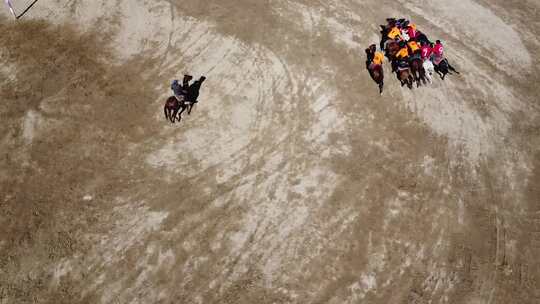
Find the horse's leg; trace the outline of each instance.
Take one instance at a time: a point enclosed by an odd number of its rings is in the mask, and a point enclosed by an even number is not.
[[[435,67],[435,72],[440,76],[442,80],[444,80],[444,76],[440,68],[439,67]]]
[[[194,105],[194,103],[192,103],[188,105],[188,114],[189,116]]]
[[[173,124],[177,118],[177,114],[179,110],[179,107],[176,107],[174,110],[174,111],[171,116],[172,120]],[[180,118],[178,118],[178,121],[180,121]]]
[[[168,108],[167,111],[168,118],[171,123],[174,123],[174,117],[172,116],[173,110],[172,108]]]
[[[426,69],[426,77],[428,80],[431,85],[433,80],[432,77],[434,70],[433,68],[429,67],[430,68]]]
[[[168,114],[168,110],[167,112],[168,109],[167,106],[164,106],[164,114],[167,120],[169,120]]]
[[[456,74],[460,74],[455,68],[448,63],[447,63],[449,70],[450,70],[456,73]]]
[[[184,111],[185,111],[186,107],[187,106],[183,105],[182,104],[180,112],[178,114],[178,121],[182,120],[181,119],[181,116]]]
[[[379,92],[382,96],[384,83],[381,79],[381,82],[379,84]]]
[[[414,74],[414,81],[416,82],[417,88],[420,87],[420,73],[419,69],[415,69]]]

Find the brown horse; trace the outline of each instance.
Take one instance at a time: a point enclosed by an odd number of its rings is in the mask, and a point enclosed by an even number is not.
[[[379,65],[372,64],[368,66],[368,70],[371,77],[378,85],[379,89],[379,93],[382,94],[383,90],[384,82],[384,74],[382,66],[380,65]]]
[[[412,90],[413,78],[410,72],[410,67],[404,68],[399,67],[397,72],[398,76],[399,81],[400,79],[401,85],[402,86],[407,85],[408,88]]]
[[[379,88],[379,92],[381,95],[383,91],[384,81],[384,75],[382,67],[382,65],[374,64],[373,61],[376,52],[376,48],[375,44],[371,44],[365,51],[367,56],[366,63],[366,68],[368,71],[372,79],[378,84]]]
[[[387,41],[386,44],[385,52],[387,56],[387,57],[392,59],[395,58],[396,55],[400,49],[398,42],[394,41]]]
[[[414,81],[417,83],[417,87],[421,86],[420,85],[420,81],[422,81],[425,86],[426,82],[425,73],[426,73],[423,67],[423,62],[421,58],[419,57],[411,57],[410,61],[409,62],[410,67],[412,76],[414,77]]]
[[[184,100],[179,101],[175,96],[170,96],[166,101],[165,105],[164,106],[164,112],[166,119],[170,120],[172,124],[173,123],[175,122],[175,119],[181,120],[181,114],[185,111],[188,106]],[[178,114],[178,119],[177,117]]]

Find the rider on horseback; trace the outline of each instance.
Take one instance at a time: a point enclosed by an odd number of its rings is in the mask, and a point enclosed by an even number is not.
[[[450,64],[446,58],[444,56],[444,48],[440,40],[436,40],[436,44],[433,47],[433,62],[436,67],[442,64],[447,66],[448,70],[452,71],[458,74],[460,73],[452,66]]]
[[[415,24],[410,24],[407,30],[407,33],[410,38],[411,39],[416,40],[418,33],[417,28]]]
[[[394,40],[397,38],[402,39],[401,33],[400,29],[396,26],[395,26],[389,31],[388,36],[389,39]]]
[[[431,59],[432,51],[431,45],[429,43],[425,42],[421,42],[421,56],[424,61],[429,60]]]
[[[184,75],[183,81],[182,85],[180,85],[178,80],[177,79],[173,80],[171,85],[171,89],[173,92],[178,101],[184,101],[187,94],[188,94],[189,82],[193,77],[190,75]]]
[[[366,48],[367,59],[369,63],[368,68],[368,69],[372,70],[377,66],[382,66],[384,59],[384,55],[381,51],[377,51],[376,48],[376,44],[371,44],[367,50]]]
[[[421,54],[421,50],[420,47],[416,41],[412,40],[408,42],[407,45],[411,54],[413,54],[414,57],[416,57],[420,58]]]
[[[434,64],[439,64],[444,58],[444,48],[440,40],[436,40],[436,42],[432,49],[434,59],[433,57],[433,60]]]
[[[409,51],[407,47],[407,44],[403,41],[401,41],[399,45],[400,47],[400,49],[396,55],[396,58],[399,59],[407,59],[409,56]]]

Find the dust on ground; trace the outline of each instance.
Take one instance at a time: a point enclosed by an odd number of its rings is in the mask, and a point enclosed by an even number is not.
[[[461,1],[454,5],[421,1],[257,1],[69,1],[42,0],[17,23],[0,14],[0,98],[1,136],[0,191],[0,303],[519,303],[537,303],[540,299],[540,187],[540,110],[537,102],[540,58],[537,26],[538,6],[535,2]],[[377,41],[378,26],[387,16],[411,17],[428,35],[445,41],[449,58],[464,75],[411,91],[401,88],[386,69],[386,88],[382,98],[365,70],[363,47]],[[179,126],[166,123],[161,109],[172,77],[188,72],[209,77],[201,91],[200,102]],[[484,35],[483,25],[489,25],[490,35]]]

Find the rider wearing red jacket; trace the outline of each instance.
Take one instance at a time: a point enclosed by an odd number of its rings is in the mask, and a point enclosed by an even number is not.
[[[437,40],[434,46],[433,45],[433,50],[432,50],[434,55],[437,56],[441,56],[441,58],[444,54],[444,48],[440,40]]]
[[[444,58],[444,48],[440,40],[437,40],[435,44],[432,49],[434,59],[433,57],[433,60],[434,64],[439,64]]]
[[[410,38],[411,39],[416,40],[418,33],[416,29],[416,25],[414,24],[410,24],[408,28],[407,32]]]
[[[426,42],[422,42],[421,51],[421,56],[424,61],[430,59],[432,54],[432,49],[430,44]]]

